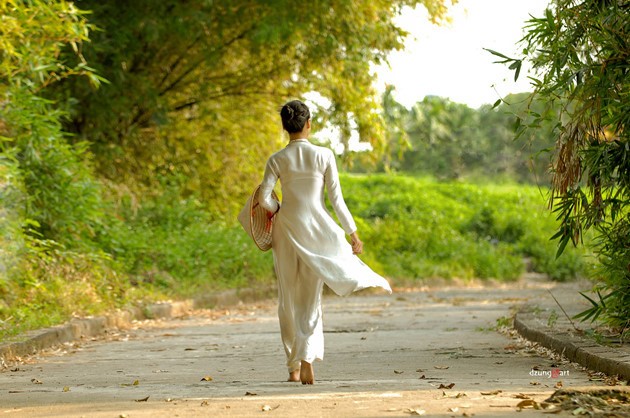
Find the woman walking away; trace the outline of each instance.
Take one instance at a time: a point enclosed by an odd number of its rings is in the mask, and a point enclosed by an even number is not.
[[[308,139],[311,129],[311,116],[308,107],[300,101],[295,100],[283,105],[280,114],[284,129],[289,133],[290,141],[285,148],[273,154],[267,162],[260,190],[260,204],[275,218],[272,234],[272,247],[276,274],[278,282],[279,304],[278,311],[282,340],[286,353],[290,381],[300,381],[304,384],[314,384],[313,360],[323,360],[324,344],[321,301],[324,282],[338,295],[344,296],[358,290],[370,287],[380,287],[391,293],[390,285],[385,279],[374,272],[355,255],[362,253],[363,245],[358,235],[355,223],[344,201],[339,181],[335,157],[330,149],[311,144]],[[339,227],[327,210],[324,203],[324,188],[343,228]],[[282,205],[272,198],[272,191],[279,178],[282,189]],[[352,245],[345,239],[345,233],[351,236]]]

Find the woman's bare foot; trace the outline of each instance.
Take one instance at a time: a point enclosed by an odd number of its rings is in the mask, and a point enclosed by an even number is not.
[[[289,377],[288,381],[291,382],[299,382],[300,380],[300,369],[297,369],[289,373]]]
[[[311,363],[309,363],[305,361],[301,361],[300,375],[300,379],[302,383],[302,384],[306,385],[307,384],[313,384],[314,382],[314,371]]]

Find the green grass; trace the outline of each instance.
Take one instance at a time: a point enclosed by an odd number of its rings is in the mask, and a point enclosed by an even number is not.
[[[511,184],[472,184],[453,182],[439,182],[430,178],[417,178],[401,175],[371,175],[367,176],[343,175],[342,180],[345,198],[355,217],[366,246],[365,260],[376,267],[380,272],[396,279],[414,280],[435,277],[517,279],[524,271],[527,259],[533,271],[545,274],[555,280],[566,280],[584,275],[587,264],[586,251],[569,247],[559,259],[555,259],[556,243],[548,240],[556,229],[556,222],[546,209],[544,193],[536,187]]]

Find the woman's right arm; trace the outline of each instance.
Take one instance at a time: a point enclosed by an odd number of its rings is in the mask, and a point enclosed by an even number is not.
[[[363,243],[359,238],[357,231],[356,231],[351,234],[350,235],[352,243],[352,249],[354,254],[361,254],[363,251]]]
[[[267,162],[263,178],[259,192],[259,203],[263,208],[272,213],[276,213],[279,209],[279,203],[271,196],[279,177],[270,158]]]

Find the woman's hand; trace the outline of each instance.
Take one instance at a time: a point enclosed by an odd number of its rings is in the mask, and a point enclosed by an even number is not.
[[[361,254],[363,251],[363,244],[358,235],[356,231],[349,236],[351,237],[353,254]]]
[[[277,208],[275,212],[267,211],[267,215],[268,219],[272,219],[278,212],[279,211],[281,206],[279,202],[277,202]]]

